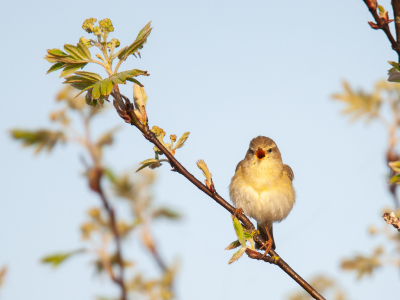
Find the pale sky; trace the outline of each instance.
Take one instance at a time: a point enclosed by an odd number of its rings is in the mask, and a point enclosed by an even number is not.
[[[146,86],[150,126],[159,125],[169,134],[191,133],[186,146],[177,152],[177,158],[201,180],[202,175],[194,163],[203,158],[210,168],[217,191],[228,200],[228,186],[237,164],[244,156],[250,140],[255,136],[264,135],[274,139],[281,151],[284,162],[294,170],[297,202],[289,217],[274,229],[278,254],[306,280],[319,273],[328,274],[339,280],[352,299],[380,299],[399,292],[398,270],[392,267],[382,268],[372,276],[356,282],[354,274],[340,271],[340,259],[359,253],[370,254],[374,246],[385,241],[368,236],[368,225],[382,226],[381,208],[393,204],[385,188],[385,162],[386,132],[377,124],[350,123],[339,111],[343,108],[329,96],[341,90],[341,81],[346,78],[354,86],[370,90],[375,81],[386,76],[389,60],[397,60],[383,32],[371,30],[366,21],[373,20],[362,0],[310,1],[94,1],[7,1],[1,0],[2,46],[0,52],[2,99],[0,103],[0,186],[2,191],[0,215],[0,266],[7,264],[9,270],[4,287],[0,291],[1,299],[84,300],[103,294],[112,296],[116,291],[108,280],[95,277],[87,257],[72,259],[55,271],[38,261],[44,254],[79,248],[79,225],[85,218],[85,209],[98,203],[97,197],[86,188],[79,159],[80,149],[73,147],[58,147],[51,155],[43,154],[36,157],[9,138],[7,130],[13,127],[36,128],[49,126],[48,112],[57,108],[53,100],[56,92],[62,87],[59,73],[45,74],[51,64],[43,59],[47,49],[60,48],[66,43],[75,44],[81,36],[89,36],[80,27],[86,18],[111,18],[115,29],[114,35],[124,45],[130,43],[145,24],[152,19],[154,29],[142,51],[142,59],[130,58],[124,68],[148,70],[151,75],[140,80]],[[176,258],[180,258],[181,266],[176,287],[179,299],[233,299],[256,298],[281,299],[298,288],[297,284],[277,267],[244,257],[231,265],[227,265],[232,253],[223,249],[235,239],[230,215],[182,177],[165,166],[157,170],[159,177],[156,189],[156,201],[175,207],[185,218],[177,224],[161,222],[153,228],[163,256],[169,264]],[[137,167],[139,162],[152,156],[152,147],[135,128],[125,125],[112,109],[96,120],[100,129],[120,124],[124,128],[118,133],[115,148],[106,152],[106,161],[122,171]],[[157,269],[133,236],[125,252],[139,258],[138,268],[157,275]],[[131,98],[131,87],[122,90]],[[381,2],[389,10],[389,0]]]

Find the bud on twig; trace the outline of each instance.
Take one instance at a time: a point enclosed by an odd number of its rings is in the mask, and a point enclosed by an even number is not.
[[[198,167],[198,168],[202,170],[203,172],[204,177],[205,175],[206,181],[205,179],[205,184],[207,187],[211,192],[215,192],[215,190],[212,179],[211,174],[209,171],[207,166],[204,160],[200,160],[196,163]]]
[[[368,22],[371,27],[372,28],[376,30],[378,29],[382,29],[385,25],[386,26],[394,20],[392,18],[390,21],[388,14],[388,13],[381,5],[377,5],[377,6],[379,10],[379,17],[380,18],[376,17],[375,18],[377,22],[378,23]],[[367,6],[369,7],[367,2],[369,1],[366,1]],[[380,20],[381,22],[378,21]]]
[[[398,219],[394,213],[394,212],[389,213],[391,214],[387,213],[383,213],[385,214],[382,216],[387,223],[392,225],[394,227],[400,232],[400,222],[399,217]]]
[[[102,176],[103,172],[104,171],[100,168],[98,167],[94,167],[89,170],[88,175],[89,185],[92,190],[98,193],[102,192],[101,191],[100,184],[100,180]]]

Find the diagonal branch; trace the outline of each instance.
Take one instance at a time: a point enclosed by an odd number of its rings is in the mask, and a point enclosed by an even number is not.
[[[126,112],[131,118],[130,124],[134,125],[142,132],[144,137],[157,147],[168,158],[169,162],[173,168],[172,170],[181,174],[203,192],[232,214],[235,214],[235,208],[230,204],[215,191],[211,191],[182,166],[179,162],[163,145],[156,137],[154,133],[150,131],[148,124],[144,125],[140,123],[140,126],[136,126],[138,119],[135,120],[135,114],[128,110]],[[281,258],[278,255],[272,248],[268,253],[273,257],[262,260],[270,263],[274,263],[290,276],[294,280],[315,299],[320,300],[324,300],[326,299],[322,296],[309,284],[300,276]],[[235,216],[243,223],[243,224],[246,229],[250,231],[256,230],[251,221],[242,213]],[[254,233],[253,240],[261,246],[266,242],[259,233]],[[249,258],[258,259],[255,255],[251,256],[248,252]],[[120,94],[114,91],[112,94],[113,95]],[[127,101],[127,97],[123,96],[122,97]]]

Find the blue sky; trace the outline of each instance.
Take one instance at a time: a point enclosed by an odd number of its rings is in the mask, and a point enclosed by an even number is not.
[[[12,127],[35,128],[48,126],[47,113],[56,107],[53,98],[62,85],[57,74],[44,75],[50,65],[43,59],[46,49],[61,48],[64,43],[76,43],[85,33],[80,26],[86,18],[111,18],[115,28],[114,35],[123,45],[131,42],[146,23],[152,19],[154,29],[142,52],[142,59],[130,58],[124,67],[148,70],[151,76],[142,79],[149,97],[147,108],[151,125],[159,125],[169,134],[191,131],[187,145],[177,152],[177,158],[198,177],[202,176],[194,161],[204,159],[210,168],[217,191],[228,200],[228,186],[237,164],[244,156],[250,140],[259,134],[273,138],[281,150],[283,159],[294,171],[297,202],[290,216],[275,228],[277,252],[306,280],[317,273],[328,273],[338,279],[353,299],[379,299],[399,290],[398,271],[394,268],[381,268],[370,278],[357,282],[352,274],[342,273],[339,268],[341,258],[357,253],[368,253],[381,241],[368,235],[367,228],[369,224],[382,225],[381,208],[392,204],[384,186],[386,133],[378,124],[349,123],[346,117],[340,115],[341,105],[331,100],[330,94],[341,90],[341,80],[348,79],[353,86],[369,89],[376,80],[385,77],[389,60],[397,60],[383,32],[371,30],[366,21],[373,20],[362,0],[310,1],[117,1],[79,1],[59,2],[39,1],[1,1],[3,26],[0,62],[3,71],[0,75],[3,96],[0,105],[0,184],[2,191],[0,215],[0,265],[7,264],[9,268],[6,284],[0,292],[3,299],[92,299],[99,294],[112,294],[114,290],[104,277],[101,281],[93,275],[88,260],[83,257],[72,260],[56,271],[40,264],[39,259],[43,254],[80,247],[78,225],[85,219],[85,209],[98,203],[98,199],[86,187],[80,175],[79,148],[59,147],[50,155],[34,156],[9,139],[7,130]],[[229,214],[180,176],[164,166],[158,170],[157,202],[167,204],[181,211],[186,218],[178,224],[159,223],[154,229],[161,250],[168,263],[179,257],[181,264],[177,285],[179,299],[209,299],[261,297],[268,291],[270,299],[282,299],[298,285],[278,268],[245,258],[231,265],[226,264],[233,253],[222,250],[235,238]],[[131,169],[152,155],[151,145],[133,128],[124,125],[117,137],[116,147],[106,153],[106,160],[121,170]],[[99,129],[123,123],[111,110],[96,121]],[[139,267],[156,275],[156,268],[148,258],[139,254]],[[132,238],[127,251],[134,257],[142,247]],[[124,86],[123,92],[129,96],[132,89]],[[388,9],[390,1],[381,1]]]

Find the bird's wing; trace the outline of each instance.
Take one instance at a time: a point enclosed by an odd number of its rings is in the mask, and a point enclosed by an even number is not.
[[[288,176],[291,181],[293,181],[294,177],[294,175],[293,171],[290,167],[289,165],[283,164],[283,169],[284,173]]]
[[[235,170],[235,174],[239,169],[240,168],[241,168],[244,163],[244,160],[240,161],[237,165],[236,169]]]

